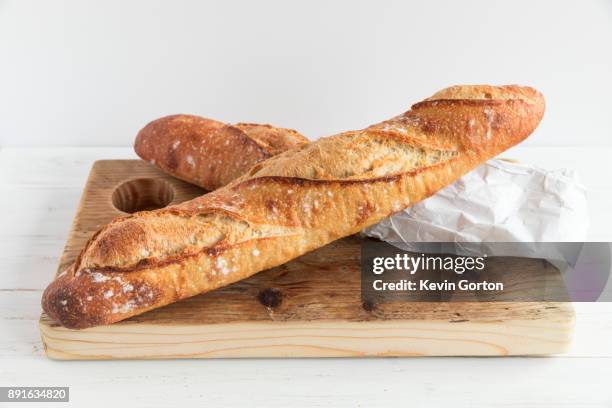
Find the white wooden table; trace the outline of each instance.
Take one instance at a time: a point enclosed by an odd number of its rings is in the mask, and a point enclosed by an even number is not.
[[[548,358],[421,358],[198,360],[76,362],[57,362],[45,358],[38,331],[40,293],[52,278],[91,163],[98,159],[135,158],[130,148],[76,148],[26,149],[9,148],[0,150],[0,185],[3,198],[0,204],[0,386],[70,386],[71,406],[101,406],[161,407],[190,405],[207,406],[368,406],[489,406],[612,407],[612,303],[576,304],[577,320],[574,343],[569,355]],[[609,175],[612,148],[518,148],[504,155],[548,168],[565,167],[577,169],[589,192],[591,222],[589,241],[612,241],[612,179]]]

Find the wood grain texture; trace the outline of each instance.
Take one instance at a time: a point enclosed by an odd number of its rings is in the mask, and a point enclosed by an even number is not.
[[[227,287],[160,308],[115,324],[76,331],[59,326],[43,314],[40,321],[41,334],[48,357],[64,359],[167,358],[222,357],[320,357],[365,356],[465,355],[520,355],[564,353],[570,341],[574,318],[572,305],[565,303],[470,302],[458,303],[390,303],[364,307],[361,301],[359,264],[360,240],[354,236],[333,243],[288,263]],[[130,160],[107,160],[94,163],[58,269],[62,272],[74,259],[92,233],[121,212],[113,206],[112,196],[116,188],[127,181],[150,178],[167,182],[173,187],[173,204],[200,195],[203,190],[167,176],[146,162]]]
[[[607,406],[612,398],[609,381],[612,376],[612,303],[576,303],[576,324],[571,347],[567,353],[553,358],[525,357],[501,358],[482,358],[478,357],[299,359],[218,359],[75,361],[66,364],[46,358],[39,331],[40,297],[56,268],[92,163],[105,158],[137,159],[131,147],[65,148],[1,148],[0,153],[0,182],[12,199],[0,202],[4,216],[4,234],[0,237],[0,317],[3,338],[0,344],[0,384],[53,384],[71,386],[71,404],[91,408],[106,408],[120,401],[130,401],[134,407],[159,408],[200,404],[203,398],[208,406],[245,406],[245,394],[251,406],[281,407],[294,406],[317,406],[356,407],[368,400],[370,406],[396,406],[407,400],[413,405],[496,408],[570,406]],[[612,214],[608,211],[612,196],[612,181],[600,167],[612,154],[612,147],[519,147],[508,153],[510,157],[551,169],[563,167],[576,169],[588,189],[591,221],[588,236],[590,241],[611,241]],[[489,378],[495,378],[483,387],[474,387]]]

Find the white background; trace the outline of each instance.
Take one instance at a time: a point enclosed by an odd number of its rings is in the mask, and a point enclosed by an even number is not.
[[[45,358],[38,328],[41,295],[54,273],[91,164],[98,159],[136,158],[131,148],[96,146],[130,146],[137,130],[155,117],[177,112],[196,113],[228,122],[258,121],[296,128],[312,138],[344,130],[359,128],[401,112],[444,86],[460,83],[517,83],[534,85],[546,95],[548,106],[544,122],[527,143],[507,153],[508,157],[547,168],[575,168],[589,191],[590,241],[612,241],[612,180],[602,169],[612,156],[612,1],[396,1],[230,1],[216,2],[58,1],[0,0],[0,188],[5,198],[0,203],[0,386],[70,386],[73,407],[246,406],[286,407],[317,406],[570,407],[612,407],[612,303],[577,303],[573,345],[566,355],[549,358],[437,358],[194,360],[83,362],[60,363]]]
[[[517,83],[535,86],[547,96],[547,112],[543,123],[527,144],[545,146],[588,146],[612,144],[612,0],[564,1],[299,1],[228,1],[208,2],[166,1],[0,1],[0,146],[130,146],[135,134],[147,121],[172,113],[194,113],[228,122],[255,121],[295,128],[311,138],[362,127],[407,110],[411,104],[448,85],[466,83]]]
[[[82,148],[5,148],[0,150],[0,187],[6,199],[0,201],[0,361],[0,386],[70,386],[71,403],[56,406],[96,408],[123,407],[137,408],[200,407],[336,407],[551,408],[612,408],[612,302],[575,303],[576,319],[572,345],[567,354],[548,358],[532,357],[493,358],[354,358],[332,359],[252,359],[59,362],[45,358],[38,328],[41,295],[54,273],[92,161],[104,158],[135,158],[131,148]],[[517,147],[508,154],[524,163],[536,161],[546,168],[557,166],[574,168],[583,175],[589,190],[591,222],[589,237],[594,241],[612,241],[610,203],[612,199],[612,179],[600,168],[612,155],[612,147]],[[41,407],[40,403],[20,404],[14,407]]]

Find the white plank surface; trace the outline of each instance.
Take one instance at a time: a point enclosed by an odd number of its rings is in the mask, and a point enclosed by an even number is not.
[[[45,359],[38,332],[39,303],[41,292],[53,275],[91,163],[102,158],[135,158],[129,148],[10,149],[0,150],[0,185],[3,196],[0,208],[0,385],[50,385],[71,387],[71,405],[100,407],[123,401],[133,406],[160,407],[196,404],[207,406],[233,405],[290,406],[443,406],[552,406],[612,406],[612,392],[609,385],[612,375],[612,303],[576,304],[577,318],[575,340],[569,355],[549,358],[450,358],[269,360],[58,362]],[[603,169],[612,154],[612,148],[517,148],[503,156],[550,167],[576,168],[588,189],[591,220],[589,239],[595,241],[612,241],[612,180]]]

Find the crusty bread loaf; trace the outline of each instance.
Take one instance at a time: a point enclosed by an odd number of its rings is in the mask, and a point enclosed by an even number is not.
[[[155,211],[138,213],[115,220],[94,235],[71,267],[56,278],[44,292],[42,303],[47,314],[68,328],[82,328],[115,322],[179,300],[223,286],[281,264],[342,237],[352,234],[438,191],[478,165],[523,140],[536,128],[544,112],[544,99],[535,89],[515,86],[460,86],[446,89],[415,105],[406,113],[363,130],[343,133],[288,151],[256,165],[246,174],[222,188],[185,203]]]
[[[193,115],[172,115],[155,120],[144,127],[137,135],[134,146],[136,153],[143,159],[158,167],[165,172],[176,177],[209,190],[214,190],[227,184],[243,174],[256,163],[290,149],[308,143],[308,139],[294,130],[273,127],[269,125],[242,123],[231,125]]]

